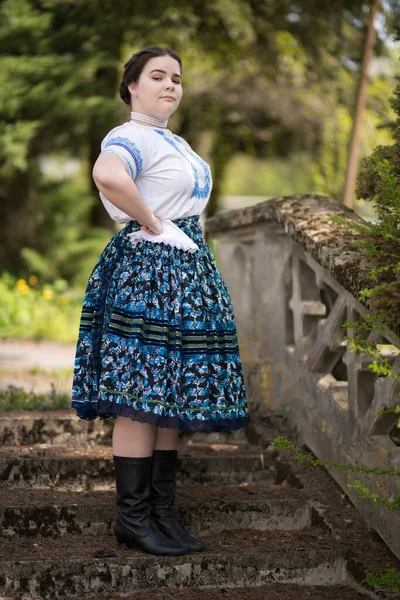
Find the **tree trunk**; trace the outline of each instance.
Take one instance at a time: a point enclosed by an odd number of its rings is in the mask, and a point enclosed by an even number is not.
[[[346,176],[343,197],[343,202],[347,207],[352,207],[357,174],[358,169],[360,146],[360,133],[362,122],[363,113],[365,109],[367,96],[368,74],[369,63],[372,55],[376,37],[375,18],[379,8],[380,0],[372,0],[370,19],[366,35],[363,58],[358,88],[355,114],[351,138]]]

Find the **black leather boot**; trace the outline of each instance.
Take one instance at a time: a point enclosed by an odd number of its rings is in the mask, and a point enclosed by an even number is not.
[[[156,525],[159,530],[173,540],[186,546],[188,551],[202,551],[205,547],[200,541],[191,536],[177,519],[173,508],[176,492],[176,476],[177,450],[154,450],[153,455],[151,490],[151,503],[152,509],[151,516]]]
[[[152,457],[122,457],[113,455],[116,480],[116,498],[118,514],[114,530],[115,536],[120,544],[124,544],[130,548],[137,548],[147,553],[159,555],[181,555],[187,550],[186,545],[167,537],[157,529],[150,517],[151,509],[150,501]]]

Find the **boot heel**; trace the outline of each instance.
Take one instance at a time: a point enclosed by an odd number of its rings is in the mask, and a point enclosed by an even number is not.
[[[116,538],[121,549],[132,549],[139,550],[139,549],[135,544],[122,539]]]
[[[203,551],[205,547],[203,543],[190,535],[179,521],[178,521],[173,507],[176,493],[176,471],[178,454],[177,450],[154,450],[153,455],[152,471],[151,492],[150,501],[152,505],[152,516],[153,522],[158,529],[170,539],[180,544],[184,545],[189,552],[198,552]]]
[[[115,536],[118,543],[120,547],[124,548],[128,548],[128,546],[125,540],[120,538],[116,536]]]

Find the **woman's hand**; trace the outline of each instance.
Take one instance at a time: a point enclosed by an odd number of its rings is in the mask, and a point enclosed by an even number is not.
[[[148,226],[142,225],[140,229],[152,235],[160,235],[163,231],[163,227],[162,222],[159,218],[154,215],[153,216],[153,221],[150,226]]]

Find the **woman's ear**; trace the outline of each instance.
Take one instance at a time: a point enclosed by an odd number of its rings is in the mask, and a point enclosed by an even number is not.
[[[137,84],[136,82],[132,82],[127,86],[131,94],[131,95],[135,97],[137,94]]]

